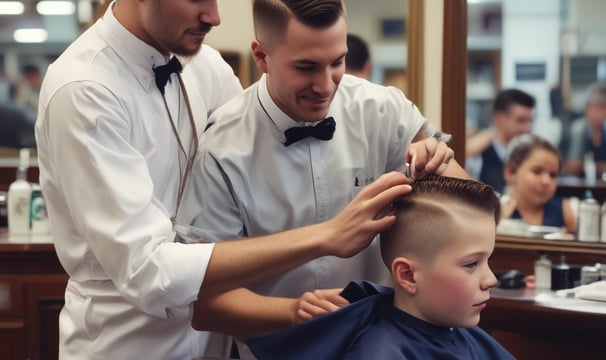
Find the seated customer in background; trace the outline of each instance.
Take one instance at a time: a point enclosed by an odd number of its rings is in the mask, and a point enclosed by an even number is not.
[[[515,136],[530,132],[535,102],[534,97],[518,89],[508,89],[500,92],[496,97],[493,104],[493,116],[494,128],[481,131],[469,137],[466,142],[466,169],[472,177],[490,185],[498,192],[502,194],[505,184],[503,176],[503,168],[507,144]]]
[[[538,136],[530,134],[523,134],[513,139],[508,146],[504,172],[504,176],[507,182],[507,191],[502,202],[502,218],[523,219],[527,224],[565,227],[567,232],[574,233],[577,225],[576,217],[570,204],[569,200],[555,195],[557,188],[557,177],[561,167],[561,157],[557,148],[550,142]]]
[[[346,73],[369,80],[371,73],[371,65],[369,48],[365,40],[358,36],[350,33],[347,33],[347,47],[348,49],[345,60],[346,68]]]
[[[583,162],[585,153],[592,153],[598,169],[598,175],[606,171],[606,139],[605,135],[606,117],[606,84],[601,84],[597,83],[590,86],[588,91],[584,117],[576,120],[571,126],[571,131],[569,141],[569,147],[565,167],[566,174],[567,173],[579,176],[583,175]]]
[[[494,250],[496,222],[499,218],[499,201],[491,187],[477,181],[432,176],[414,182],[413,191],[394,204],[392,210],[397,216],[397,222],[381,236],[381,251],[384,263],[391,270],[396,290],[367,282],[351,283],[342,293],[352,304],[286,331],[268,337],[251,340],[247,343],[259,359],[483,359],[513,359],[512,355],[478,326],[481,311],[490,297],[489,291],[498,282],[488,265],[488,259]],[[471,227],[468,219],[474,219]]]

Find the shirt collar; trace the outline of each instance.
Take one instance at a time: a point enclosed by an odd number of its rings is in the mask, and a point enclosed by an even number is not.
[[[156,49],[143,41],[137,37],[124,27],[114,16],[113,11],[114,1],[107,9],[102,19],[109,31],[110,36],[113,38],[112,47],[119,49],[118,55],[127,63],[133,73],[144,88],[148,90],[155,82],[155,76],[153,72],[153,67],[166,64],[170,57],[165,59],[165,56]]]

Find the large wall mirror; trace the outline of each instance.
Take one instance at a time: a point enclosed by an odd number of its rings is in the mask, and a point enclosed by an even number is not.
[[[521,0],[468,0],[468,52],[466,129],[470,132],[492,126],[491,103],[498,90],[506,88],[518,88],[532,94],[537,100],[532,128],[532,132],[542,135],[559,145],[565,157],[568,150],[570,123],[583,116],[588,86],[597,82],[606,83],[606,26],[602,14],[606,13],[606,2],[595,0],[545,0],[529,2]]]
[[[37,102],[35,89],[44,75],[47,67],[71,42],[97,18],[101,15],[111,0],[68,0],[66,8],[57,15],[58,0],[51,0],[51,13],[45,11],[38,0],[18,0],[5,7],[7,1],[0,1],[0,190],[6,190],[7,184],[14,179],[14,168],[18,163],[18,149],[22,147],[35,147],[33,128],[36,114]],[[399,87],[414,101],[418,103],[422,101],[419,90],[422,84],[417,69],[420,64],[420,38],[421,0],[384,0],[372,3],[364,0],[345,0],[349,18],[349,31],[366,41],[370,51],[372,69],[370,80]],[[251,1],[247,0],[218,1],[223,23],[209,35],[207,42],[221,51],[240,77],[244,87],[256,79],[254,65],[251,61],[249,47],[252,36]],[[238,33],[249,33],[249,36],[233,36]],[[22,29],[38,29],[23,34]],[[35,151],[30,164],[35,165]],[[408,42],[412,34],[414,39]]]

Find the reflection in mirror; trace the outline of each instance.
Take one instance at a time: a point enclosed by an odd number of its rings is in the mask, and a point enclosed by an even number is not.
[[[370,81],[378,83],[395,86],[406,92],[406,57],[407,51],[406,42],[407,4],[406,0],[385,0],[378,2],[373,2],[371,7],[366,0],[345,0],[348,14],[348,27],[349,33],[357,35],[367,43],[370,51],[371,67]]]
[[[24,89],[20,91],[23,104],[36,103],[36,89],[49,64],[57,58],[73,40],[93,22],[102,15],[111,0],[93,0],[73,1],[77,5],[72,13],[60,15],[40,15],[36,9],[36,0],[21,0],[24,5],[24,13],[19,15],[0,15],[0,190],[14,179],[14,169],[18,164],[18,148],[23,147],[34,147],[33,129],[36,113],[35,108],[15,104],[13,100],[16,96],[18,87]],[[406,49],[407,11],[409,0],[386,0],[370,3],[364,0],[344,0],[349,13],[349,30],[363,38],[369,45],[372,63],[371,80],[395,86],[405,91],[408,87],[406,79]],[[221,26],[209,34],[206,42],[220,51],[241,77],[242,84],[246,87],[256,79],[249,57],[251,36],[238,39],[231,34],[252,29],[252,19],[241,19],[250,16],[251,0],[231,0],[218,2],[223,20]],[[15,30],[23,27],[39,27],[47,32],[46,41],[37,43],[17,43],[13,37]],[[30,66],[39,70],[39,77],[33,75],[26,85],[26,68]],[[37,170],[35,152],[33,150],[29,168]],[[32,174],[31,178],[36,179],[38,174]]]
[[[35,118],[37,99],[37,90],[48,66],[77,36],[102,14],[111,1],[107,0],[77,1],[72,13],[60,15],[39,15],[33,0],[23,0],[25,13],[18,15],[0,15],[0,113],[15,119],[11,122],[5,121],[2,125],[2,134],[15,134],[8,139],[0,138],[0,147],[18,148],[31,145],[21,134],[21,129],[32,126],[31,117]],[[392,85],[406,91],[406,23],[407,0],[384,0],[369,6],[369,2],[362,0],[345,0],[349,18],[349,31],[359,36],[368,44],[371,60],[371,81]],[[224,38],[218,38],[223,42],[211,44],[223,52],[229,63],[233,65],[237,74],[249,75],[247,60],[249,44],[245,44],[244,49],[233,49],[233,45],[229,44],[223,49]],[[47,40],[39,43],[18,43],[13,37],[15,30],[25,28],[38,27],[47,32]],[[229,28],[238,26],[238,22],[229,22],[235,11],[231,10],[222,14],[225,21],[217,31],[231,34],[238,30]],[[246,86],[251,83],[251,78],[246,78],[241,82]],[[254,74],[250,76],[254,80]]]
[[[35,150],[35,140],[33,130],[37,109],[39,89],[47,67],[103,10],[110,2],[102,0],[80,1],[73,2],[74,6],[66,8],[64,12],[58,12],[59,8],[53,7],[51,13],[37,7],[37,0],[21,0],[23,7],[23,14],[0,14],[0,167],[16,167],[19,148],[32,148],[31,165],[36,165]],[[42,36],[38,38],[27,35],[33,28]]]
[[[583,114],[588,86],[595,82],[606,82],[606,25],[600,15],[606,11],[606,3],[599,1],[565,0],[559,1],[538,1],[530,3],[522,0],[468,0],[468,63],[467,86],[467,129],[472,132],[493,126],[492,111],[492,101],[499,89],[516,87],[529,93],[537,99],[532,130],[543,135],[559,145],[564,154],[569,141],[567,137],[570,123]]]
[[[466,113],[466,166],[470,172],[481,156],[483,162],[492,165],[501,163],[493,169],[503,169],[509,141],[518,134],[513,116],[510,122],[502,121],[506,116],[493,109],[493,101],[500,90],[515,88],[530,94],[536,101],[532,114],[532,126],[528,131],[541,136],[556,146],[561,155],[559,178],[550,180],[556,197],[583,197],[587,190],[598,192],[604,184],[601,180],[606,163],[606,90],[589,92],[593,83],[606,84],[606,26],[601,15],[606,12],[606,3],[602,1],[564,0],[559,1],[487,0],[468,0],[468,51]],[[541,214],[533,220],[524,219],[532,225],[542,225],[544,207],[539,209]],[[515,187],[509,183],[506,192],[514,191]],[[578,207],[571,209],[578,215]],[[497,174],[503,170],[492,170]],[[585,169],[598,169],[589,172]]]

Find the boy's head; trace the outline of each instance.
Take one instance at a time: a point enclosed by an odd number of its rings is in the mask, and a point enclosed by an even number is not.
[[[480,313],[489,297],[489,289],[496,285],[496,279],[487,262],[494,248],[496,224],[499,218],[500,206],[499,201],[491,187],[478,181],[436,176],[429,176],[414,182],[412,191],[392,205],[397,218],[396,224],[381,234],[381,251],[385,264],[391,271],[396,284],[395,306],[424,321],[441,326],[466,327],[477,325]]]
[[[535,98],[523,91],[516,89],[506,89],[498,93],[493,103],[493,118],[499,140],[506,144],[514,137],[518,135],[531,132],[533,109],[535,105]]]
[[[324,119],[345,71],[345,56],[347,52],[347,30],[345,10],[341,0],[255,0],[253,6],[253,14],[256,39],[251,44],[254,58],[258,68],[267,75],[267,86],[271,97],[278,107],[295,121],[315,122]]]
[[[524,198],[528,204],[532,204],[541,207],[554,196],[557,190],[557,176],[561,167],[561,158],[559,150],[549,141],[533,134],[523,134],[512,139],[507,148],[507,152],[504,170],[504,177],[510,187],[511,195],[518,199]]]

